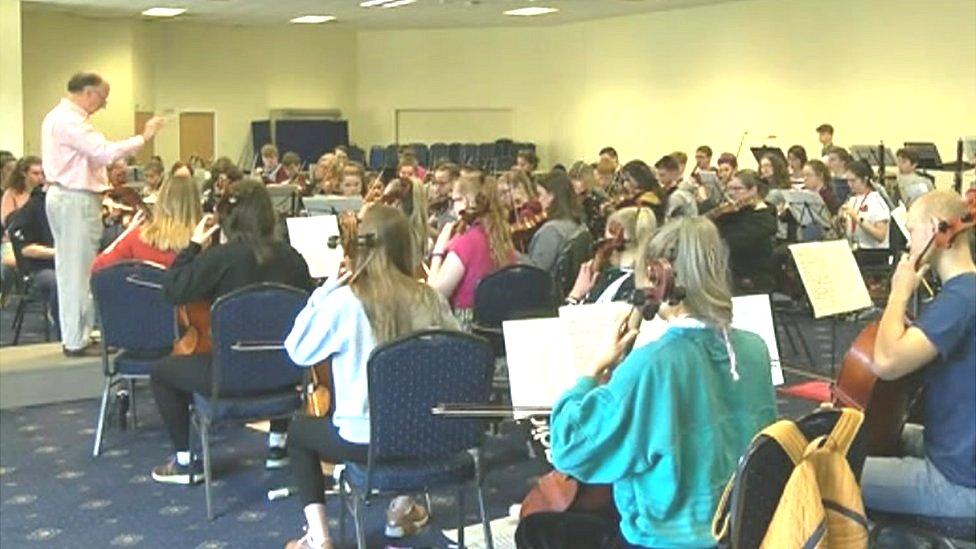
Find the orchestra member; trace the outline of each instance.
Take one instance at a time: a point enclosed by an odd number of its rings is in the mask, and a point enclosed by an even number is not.
[[[440,233],[432,251],[428,283],[447,299],[461,326],[467,328],[473,319],[474,298],[477,285],[484,277],[502,267],[514,263],[516,255],[504,209],[499,201],[494,182],[488,181],[483,175],[479,177],[458,178],[451,195],[451,202],[458,221],[447,223]],[[464,224],[467,228],[455,236],[457,224]]]
[[[189,164],[182,161],[177,161],[171,166],[170,173],[170,177],[185,177],[189,178],[194,176],[194,169]]]
[[[808,159],[805,149],[799,145],[793,145],[788,149],[787,156],[789,177],[791,184],[798,185],[802,185],[806,179],[803,173],[803,168],[806,164]]]
[[[288,151],[282,156],[281,163],[281,168],[287,177],[283,183],[295,183],[301,171],[301,159],[299,155],[292,151]]]
[[[370,435],[367,371],[368,358],[375,347],[417,330],[432,328],[459,329],[445,300],[436,290],[413,278],[413,259],[416,255],[409,223],[403,212],[385,205],[376,205],[366,212],[359,227],[358,249],[350,277],[328,282],[314,291],[305,307],[299,314],[284,345],[293,362],[308,367],[330,360],[334,390],[334,413],[325,419],[296,414],[289,429],[288,444],[292,471],[300,494],[307,525],[306,533],[301,539],[289,541],[287,549],[331,548],[325,502],[325,483],[320,464],[323,460],[334,463],[346,461],[366,462]],[[397,498],[391,504],[391,511],[404,510],[388,513],[387,535],[397,536],[409,535],[426,522],[428,515],[424,507],[403,502],[404,498]]]
[[[607,220],[607,231],[600,237],[607,240],[614,238],[611,228],[616,227],[623,232],[623,249],[613,250],[608,258],[606,267],[600,272],[594,272],[594,260],[586,261],[581,267],[576,281],[566,300],[568,304],[589,303],[604,303],[614,301],[629,300],[635,287],[634,278],[634,270],[637,257],[646,246],[656,230],[656,219],[653,211],[645,207],[629,206],[614,211]],[[597,246],[602,242],[598,241]]]
[[[659,313],[669,327],[660,339],[626,353],[638,333],[622,329],[617,341],[555,404],[551,417],[552,461],[557,470],[583,482],[612,484],[619,523],[584,513],[537,513],[522,520],[516,533],[516,545],[523,549],[559,547],[707,547],[715,545],[710,526],[724,486],[756,433],[776,419],[776,402],[771,377],[769,352],[759,335],[732,328],[732,302],[727,280],[726,251],[716,228],[708,219],[683,217],[660,228],[647,248],[647,259],[669,260],[684,294],[675,296],[676,305],[663,304]],[[647,285],[646,276],[640,272],[639,288]]]
[[[434,168],[432,190],[432,196],[430,202],[430,216],[429,221],[434,237],[440,234],[444,227],[449,223],[458,220],[452,200],[452,194],[455,184],[460,176],[458,165],[449,162],[439,164]]]
[[[647,164],[640,160],[632,160],[623,166],[620,172],[625,195],[636,196],[636,200],[625,200],[631,204],[650,208],[654,213],[657,225],[662,225],[665,216],[666,192],[659,182],[654,172]]]
[[[896,154],[898,171],[897,180],[897,188],[900,200],[909,208],[915,199],[935,189],[934,183],[929,179],[917,173],[918,157],[917,153],[913,150],[901,147]]]
[[[220,223],[216,225],[214,215],[205,215],[193,230],[189,243],[177,256],[163,277],[163,292],[166,299],[176,305],[202,300],[211,302],[239,288],[258,282],[276,282],[309,291],[313,286],[306,261],[289,245],[275,238],[275,215],[270,198],[263,182],[251,178],[232,185],[216,208]],[[157,407],[175,451],[175,457],[152,470],[152,478],[158,482],[189,485],[203,480],[203,473],[200,461],[191,455],[189,444],[190,408],[193,393],[211,394],[211,356],[205,353],[186,356],[171,356],[160,360],[152,367],[150,380]],[[265,464],[267,468],[281,468],[288,462],[285,448],[287,420],[273,420],[271,424],[268,455]],[[221,231],[221,244],[207,247],[217,229]]]
[[[261,177],[265,184],[269,184],[284,183],[288,178],[287,173],[283,170],[279,161],[279,156],[277,147],[272,144],[265,144],[260,151],[262,162]]]
[[[336,155],[332,153],[326,153],[319,158],[313,170],[313,187],[321,194],[335,194],[339,191],[337,188],[341,178],[338,159]]]
[[[829,211],[831,215],[836,215],[841,205],[832,189],[827,183],[830,179],[830,174],[829,170],[824,163],[819,160],[813,159],[806,162],[803,168],[804,182],[804,189],[818,193]]]
[[[521,170],[511,170],[499,176],[498,187],[501,204],[509,211],[509,221],[513,223],[541,215],[544,209],[539,199],[537,185],[533,183],[532,179]],[[462,177],[467,177],[462,170]]]
[[[779,156],[767,153],[761,158],[759,166],[759,171],[763,185],[760,191],[760,195],[764,197],[773,189],[787,190],[791,189],[791,184],[787,166]]]
[[[821,157],[826,157],[834,146],[833,141],[834,129],[832,125],[828,124],[822,124],[816,128],[819,141],[822,147],[821,153]]]
[[[120,261],[133,259],[150,261],[167,267],[173,263],[178,252],[188,246],[194,229],[202,216],[201,199],[195,182],[185,177],[173,177],[164,184],[153,209],[153,218],[146,223],[141,211],[136,213],[126,230],[100,254],[95,259],[91,267],[93,272],[107,267]]]
[[[339,194],[343,196],[363,196],[365,191],[364,181],[365,177],[365,172],[361,165],[356,162],[350,162],[345,164],[342,170],[342,177],[338,187]]]
[[[839,200],[844,201],[850,196],[851,190],[848,181],[850,178],[850,171],[849,167],[853,160],[849,153],[844,149],[840,147],[832,147],[828,153],[826,163],[831,172],[831,185],[835,193]]]
[[[698,215],[697,204],[697,189],[693,182],[681,180],[682,167],[675,157],[670,155],[661,158],[655,165],[657,172],[657,178],[667,195],[667,204],[665,210],[665,219],[670,220],[676,217],[685,216],[689,217]]]
[[[125,158],[117,158],[107,167],[109,185],[114,188],[125,186],[128,182],[128,164]]]
[[[738,168],[735,155],[728,153],[722,153],[717,162],[717,174],[720,182],[724,189],[731,180]]]
[[[762,199],[759,192],[763,184],[757,173],[751,170],[740,170],[726,188],[729,197],[733,202],[743,207],[732,208],[729,212],[712,217],[729,251],[728,265],[730,269],[733,295],[740,295],[762,293],[771,293],[775,284],[775,276],[773,268],[773,244],[778,228],[776,210],[768,206]]]
[[[243,174],[230,158],[226,157],[220,157],[213,164],[210,171],[210,177],[204,185],[203,198],[203,212],[208,213],[213,213],[217,204],[226,193],[231,185],[243,179]]]
[[[426,178],[427,172],[420,164],[413,150],[406,146],[401,153],[397,171],[398,178],[404,179],[407,178],[416,178],[422,181]]]
[[[602,238],[606,221],[603,212],[603,206],[609,198],[599,185],[595,167],[578,160],[570,169],[568,173],[578,200],[582,209],[583,221],[595,239]]]
[[[343,145],[339,145],[334,148],[333,153],[335,156],[337,164],[340,168],[344,167],[350,161],[347,147]]]
[[[160,163],[151,161],[147,163],[144,169],[145,177],[145,184],[141,191],[142,198],[145,203],[150,204],[155,203],[165,176],[165,167]]]
[[[857,250],[889,249],[889,229],[890,211],[887,204],[878,192],[871,187],[872,172],[870,166],[862,161],[854,161],[849,167],[851,175],[850,184],[852,194],[839,211],[845,224],[847,236]]]
[[[569,178],[563,174],[551,174],[539,182],[538,187],[539,202],[546,213],[546,221],[531,238],[528,248],[528,261],[533,265],[552,274],[556,268],[557,258],[564,246],[580,227],[581,211]]]
[[[14,167],[8,178],[7,184],[0,199],[0,226],[6,227],[8,217],[27,203],[31,196],[33,189],[40,185],[44,182],[44,173],[40,158],[36,156],[26,156],[13,163]]]
[[[683,176],[687,165],[688,158],[687,154],[681,151],[675,151],[668,155],[675,159],[678,164],[678,181],[679,183],[684,180]]]
[[[716,171],[711,165],[711,160],[713,153],[712,149],[706,145],[702,145],[697,148],[695,154],[695,166],[692,171],[693,178],[699,171]]]
[[[532,180],[535,172],[538,168],[539,160],[538,156],[532,150],[522,150],[517,153],[516,159],[516,163],[512,168],[513,170],[517,170],[523,173]]]
[[[618,174],[620,166],[618,153],[615,148],[607,146],[600,150],[597,166],[597,174],[600,187],[605,190],[609,188],[615,180]]]
[[[901,437],[901,454],[897,457],[867,457],[860,481],[865,506],[872,510],[908,515],[973,519],[976,515],[976,307],[976,269],[972,257],[973,233],[971,228],[955,239],[949,249],[932,246],[923,257],[921,253],[943,223],[957,221],[967,213],[967,205],[956,192],[935,190],[916,199],[909,210],[907,222],[912,250],[898,265],[891,280],[890,296],[880,320],[874,347],[874,360],[868,362],[878,377],[887,380],[898,379],[920,370],[924,381],[922,425],[906,424]],[[916,322],[905,324],[907,308],[922,277],[916,273],[916,263],[934,271],[941,283],[941,291],[923,309]]]

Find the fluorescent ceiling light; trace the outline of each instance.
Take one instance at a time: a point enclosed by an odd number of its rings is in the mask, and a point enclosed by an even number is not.
[[[186,8],[152,7],[141,12],[143,16],[158,17],[174,17],[186,12]]]
[[[367,0],[360,2],[360,7],[374,7],[382,5],[388,3],[398,1],[396,0]]]
[[[335,16],[327,15],[306,15],[304,16],[296,17],[290,20],[291,23],[302,24],[317,24],[324,23],[335,20],[337,18]]]
[[[527,7],[509,10],[502,12],[506,15],[515,16],[533,16],[549,14],[559,11],[558,9],[549,7]]]
[[[380,7],[385,8],[394,8],[403,6],[411,4],[416,2],[416,0],[397,0],[392,2],[384,4]]]

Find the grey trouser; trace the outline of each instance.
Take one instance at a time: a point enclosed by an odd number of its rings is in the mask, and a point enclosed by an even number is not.
[[[94,320],[94,308],[90,292],[90,269],[96,254],[102,230],[101,213],[101,196],[94,193],[70,190],[53,184],[46,194],[46,211],[50,227],[54,238],[56,278],[62,343],[66,349],[77,350],[88,345]]]
[[[932,517],[959,518],[976,518],[976,489],[954,484],[947,480],[924,454],[923,426],[907,424],[902,435],[902,447],[905,457],[895,458],[867,457],[861,479],[862,496],[866,507],[873,510],[892,513]]]

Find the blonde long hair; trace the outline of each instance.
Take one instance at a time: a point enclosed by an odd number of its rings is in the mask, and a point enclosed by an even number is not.
[[[631,267],[636,263],[636,259],[647,246],[654,234],[657,227],[656,218],[653,211],[646,207],[629,206],[614,211],[607,219],[608,227],[616,222],[623,228],[624,248],[620,253],[620,266]]]
[[[417,312],[426,310],[436,325],[446,325],[440,295],[431,287],[414,279],[413,273],[415,253],[411,228],[407,217],[401,210],[378,203],[367,210],[359,226],[359,237],[355,264],[352,269],[355,274],[349,282],[351,288],[362,303],[373,332],[376,343],[381,344],[413,331],[429,327],[415,325],[415,319],[424,317]]]
[[[671,264],[676,274],[676,285],[683,287],[687,294],[682,302],[692,317],[713,327],[724,329],[730,328],[732,318],[731,292],[728,276],[728,250],[717,229],[711,221],[703,217],[680,217],[664,225],[651,240],[637,270],[637,286],[641,287],[647,284],[645,270],[646,260],[667,259]]]
[[[501,204],[497,189],[497,183],[492,179],[486,178],[482,173],[459,178],[455,184],[459,186],[460,194],[464,196],[467,202],[474,210],[474,214],[483,226],[488,238],[491,259],[495,267],[502,267],[511,263],[514,250],[510,227],[507,221],[507,212]]]
[[[141,241],[157,249],[164,251],[179,251],[188,245],[194,229],[202,216],[201,200],[199,190],[192,179],[185,177],[172,177],[161,186],[153,211],[153,218],[140,234]]]

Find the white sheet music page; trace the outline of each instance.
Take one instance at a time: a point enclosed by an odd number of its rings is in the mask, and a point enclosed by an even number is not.
[[[625,302],[609,302],[611,303],[589,304],[559,307],[559,318],[563,320],[571,349],[570,358],[572,369],[580,375],[589,371],[592,365],[614,345],[621,321],[633,310],[633,306]]]
[[[339,230],[336,215],[324,215],[312,217],[291,217],[286,220],[290,245],[302,255],[309,267],[310,275],[314,278],[336,277],[343,257],[343,251],[340,245],[335,249],[330,249],[327,244],[330,236],[339,236]]]
[[[788,245],[817,319],[832,315],[851,312],[870,307],[872,303],[862,276],[847,240],[832,240]]]
[[[576,383],[578,376],[570,361],[571,351],[565,320],[558,318],[532,319],[505,321],[502,326],[506,350],[512,405],[517,406],[553,406],[562,394]],[[515,419],[523,419],[531,414],[515,413]]]

